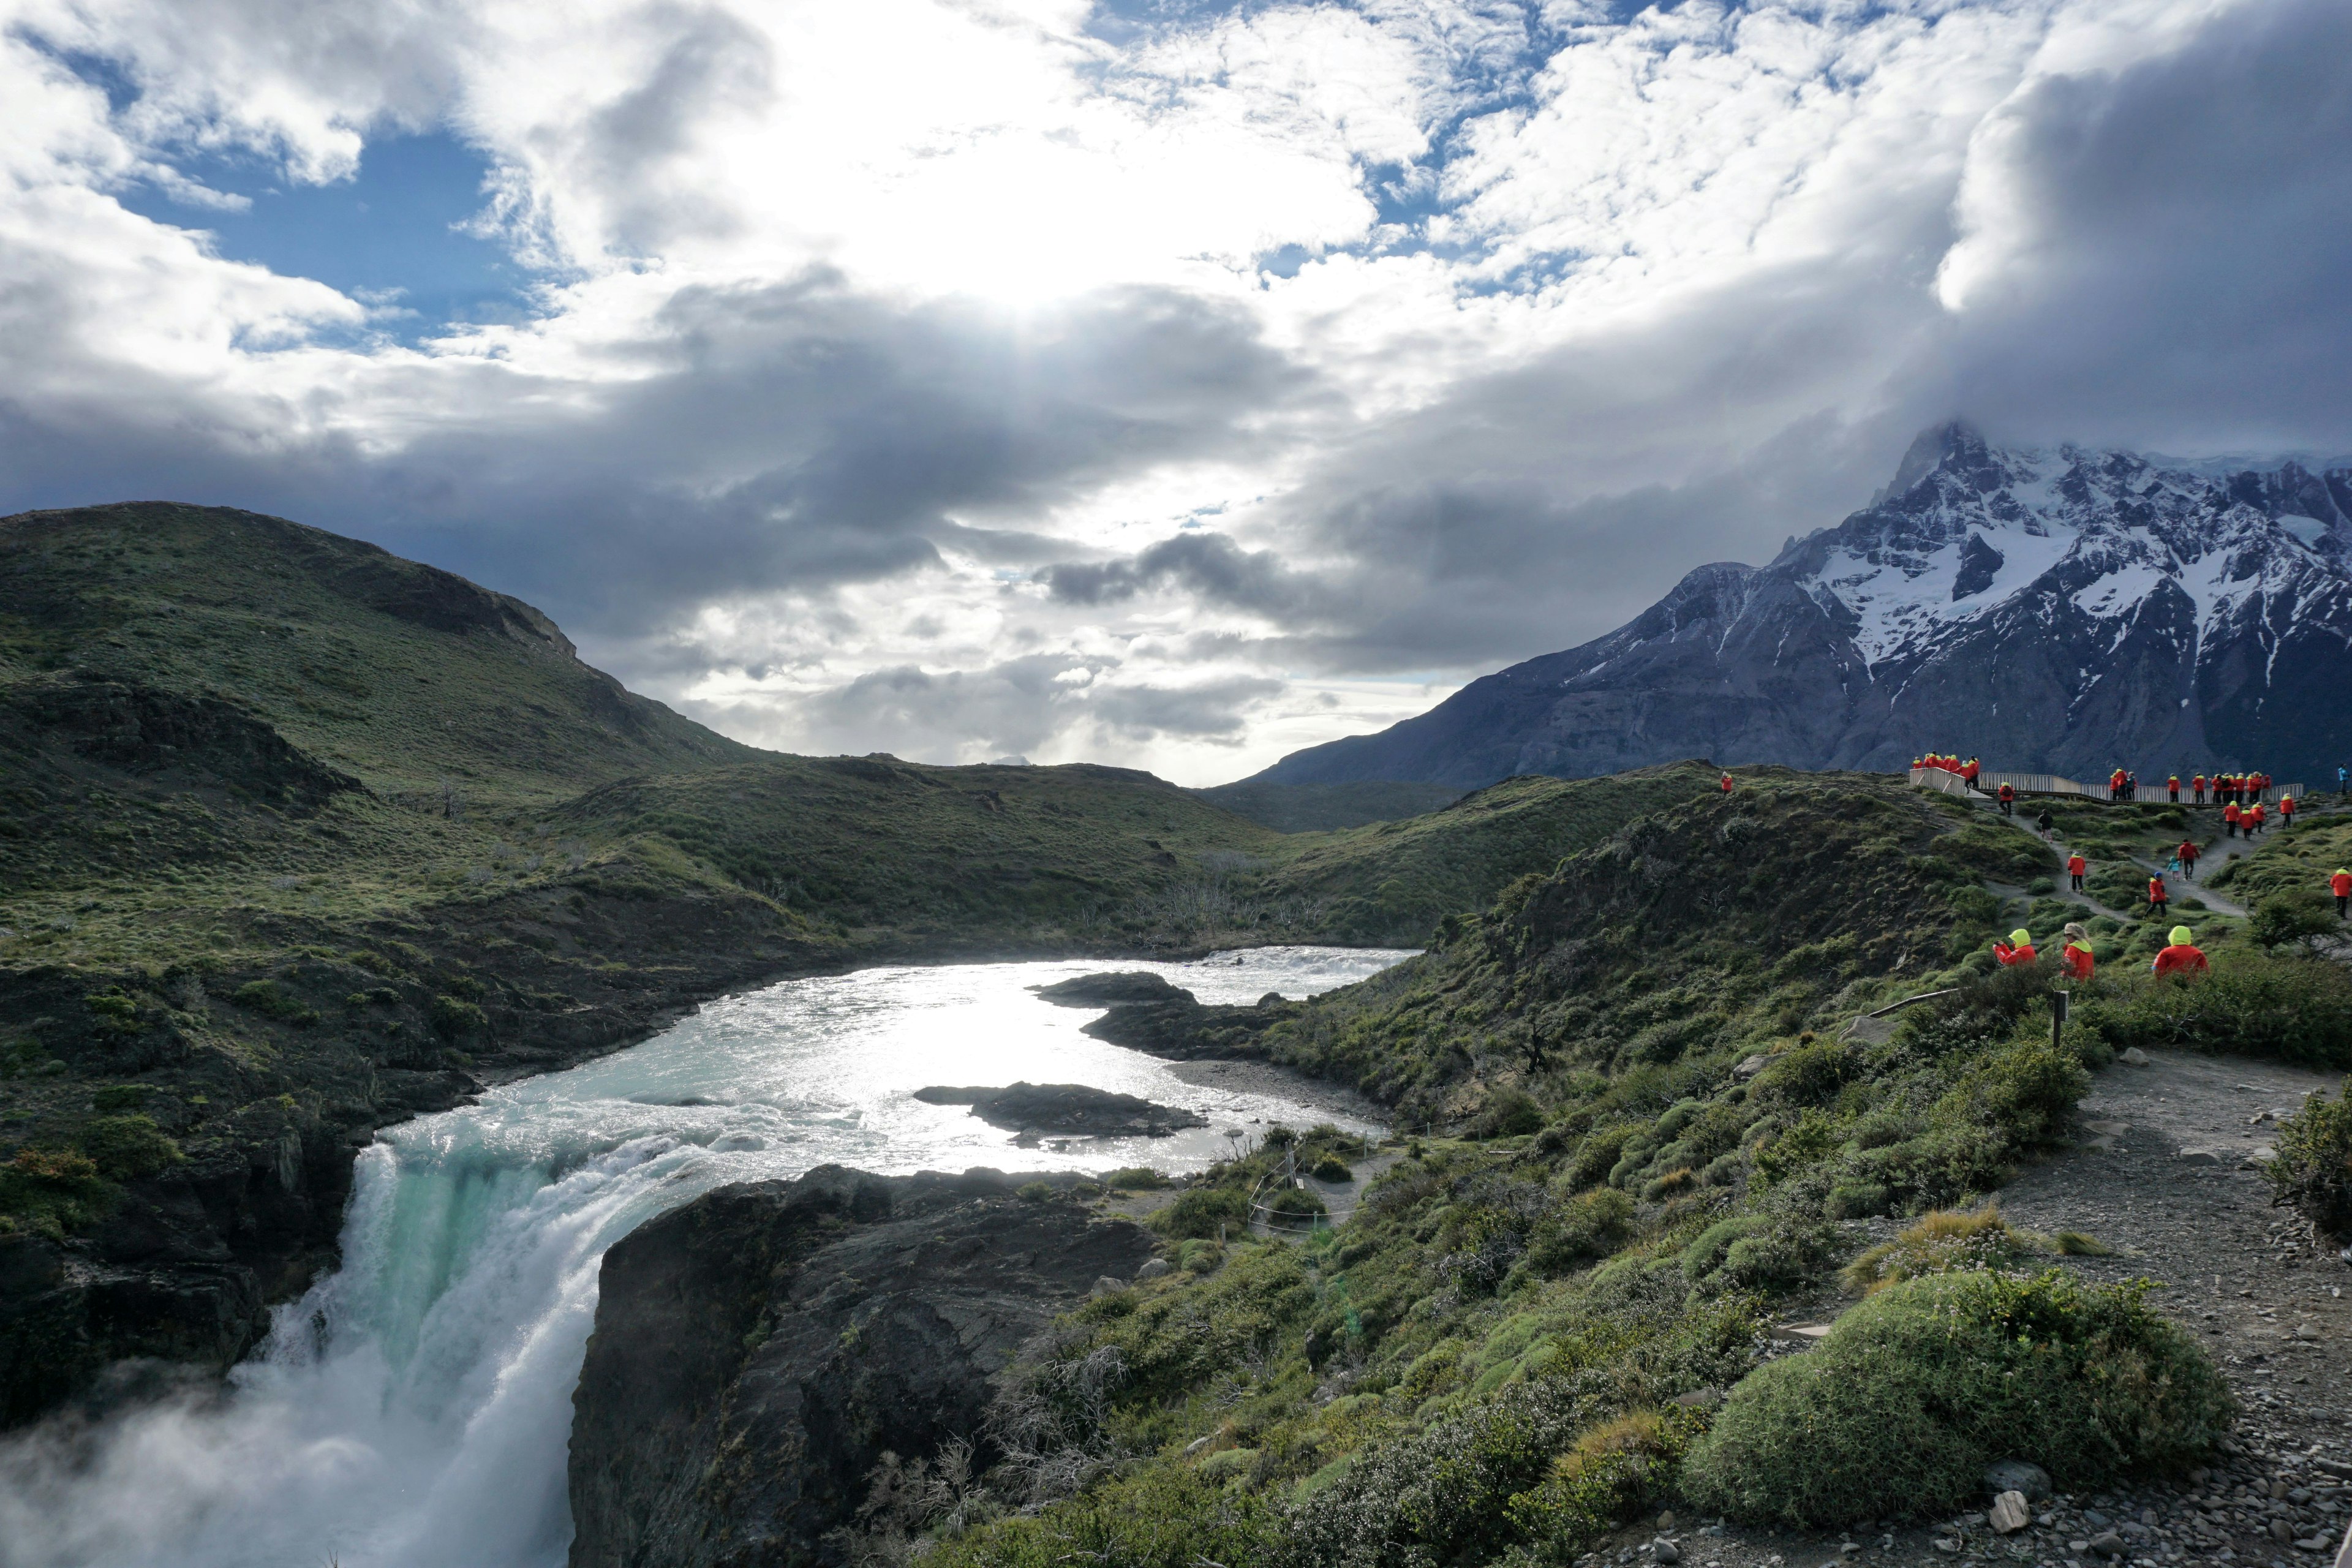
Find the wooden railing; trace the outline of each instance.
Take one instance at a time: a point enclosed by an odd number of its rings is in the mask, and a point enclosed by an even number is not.
[[[2009,772],[1981,772],[1973,795],[1991,797],[2005,782],[2020,795],[2077,796],[2104,801],[2110,797],[2105,784],[2087,784],[2054,774]],[[1908,777],[1913,784],[1956,795],[1970,795],[1970,788],[1956,773],[1937,768],[1910,769]],[[2274,805],[2283,795],[2292,795],[2300,801],[2306,796],[2306,787],[2299,782],[2271,784],[2259,797],[2267,804]],[[2168,784],[2141,783],[2131,799],[2147,804],[2165,804],[2170,799]],[[2193,793],[2186,784],[2181,791],[2184,804],[2193,802]]]

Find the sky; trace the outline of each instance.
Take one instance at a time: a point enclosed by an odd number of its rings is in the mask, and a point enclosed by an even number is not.
[[[1867,502],[1922,426],[1966,416],[1997,440],[2199,453],[2352,451],[2352,7],[2338,0],[0,0],[0,511],[155,497],[256,509],[369,539],[539,604],[601,668],[730,735],[787,751],[1118,763],[1204,785],[1423,710],[1481,672],[1605,634],[1704,562],[1760,559]]]

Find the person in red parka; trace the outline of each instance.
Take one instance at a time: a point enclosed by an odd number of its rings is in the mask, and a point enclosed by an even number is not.
[[[2330,889],[2336,900],[2339,921],[2347,919],[2347,904],[2352,904],[2352,869],[2340,868],[2330,877]]]
[[[2088,981],[2093,978],[2095,962],[2088,932],[2081,923],[2070,922],[2063,929],[2064,942],[2060,958],[2061,971],[2067,978],[2077,981]]]
[[[1980,772],[1980,763],[1979,759],[1971,757],[1961,770],[1961,775],[1966,783],[1973,787],[1978,781]]]
[[[1998,787],[1997,799],[2000,811],[2004,816],[2013,816],[2013,805],[2015,798],[2015,792],[2013,786],[2005,781]]]
[[[2160,919],[2167,912],[2168,905],[2168,892],[2160,873],[2150,878],[2147,886],[2147,897],[2153,915]]]
[[[2258,800],[2242,815],[2241,826],[2249,838],[2259,835],[2264,828],[2267,819],[2267,808]]]
[[[2233,799],[2225,806],[2222,814],[2225,826],[2225,837],[2236,837],[2242,815],[2241,808]]]
[[[2200,772],[2193,777],[2192,784],[2194,795],[2193,804],[2200,805],[2204,805],[2207,786],[2207,776]]]
[[[2179,803],[2181,784],[2178,774],[2168,776],[2168,789],[2169,802],[2176,805]]]
[[[1734,790],[1734,781],[1731,775],[1727,772],[1721,775],[1720,787],[1721,793],[1727,797]]]
[[[2036,962],[2037,955],[2032,942],[2030,931],[2022,927],[2011,931],[2009,942],[1996,942],[1993,948],[1994,956],[2003,966],[2031,965]]]
[[[2068,861],[2068,870],[2070,877],[2071,889],[2077,892],[2085,890],[2084,879],[2087,868],[2086,859],[2080,852],[2070,854]]]
[[[2192,932],[2187,925],[2173,927],[2169,934],[2169,944],[2157,955],[2152,965],[2152,972],[2158,976],[2175,975],[2186,978],[2205,973],[2210,969],[2208,958],[2194,943]]]
[[[2176,853],[2185,878],[2193,880],[2195,866],[2200,852],[2195,842],[2190,839],[2184,839]]]
[[[2290,795],[2281,796],[2278,805],[2283,828],[2291,829],[2297,805],[2294,797]]]

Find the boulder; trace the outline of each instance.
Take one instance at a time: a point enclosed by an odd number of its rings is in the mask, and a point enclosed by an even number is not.
[[[1193,1110],[1165,1106],[1136,1097],[1073,1084],[1034,1085],[1024,1081],[1000,1088],[930,1086],[916,1090],[914,1098],[930,1104],[971,1106],[972,1114],[990,1124],[1027,1134],[1107,1137],[1165,1136],[1178,1130],[1208,1125],[1205,1119]]]
[[[2120,1054],[2117,1059],[2126,1065],[2139,1068],[2150,1066],[2151,1058],[2138,1047],[2128,1047]]]
[[[1192,993],[1177,986],[1154,972],[1113,972],[1079,976],[1058,983],[1031,988],[1040,998],[1060,1005],[1084,1007],[1194,1000]]]
[[[1260,1037],[1270,1026],[1298,1016],[1303,1005],[1269,993],[1255,1005],[1202,1005],[1183,993],[1180,1000],[1118,1006],[1083,1026],[1083,1033],[1107,1042],[1172,1059],[1264,1058]]]
[[[1152,1254],[1152,1237],[1127,1219],[1101,1219],[1075,1203],[1022,1201],[1016,1189],[1041,1178],[986,1171],[889,1178],[828,1165],[796,1180],[722,1187],[640,1226],[604,1256],[595,1321],[574,1397],[569,1473],[573,1568],[718,1568],[719,1564],[846,1563],[851,1528],[885,1451],[920,1462],[954,1439],[982,1438],[982,1467],[996,1461],[985,1442],[987,1411],[1019,1349],[1102,1279],[1125,1280]],[[1045,1178],[1066,1189],[1082,1177]]]
[[[2024,1461],[2010,1459],[1992,1464],[1985,1472],[1984,1482],[1988,1489],[1997,1494],[2012,1491],[2020,1493],[2027,1502],[2044,1500],[2053,1495],[2051,1478],[2042,1467]]]
[[[2001,1534],[2009,1534],[2026,1528],[2032,1520],[2027,1500],[2022,1491],[2004,1490],[1995,1498],[1989,1513],[1989,1522],[1995,1531]]]

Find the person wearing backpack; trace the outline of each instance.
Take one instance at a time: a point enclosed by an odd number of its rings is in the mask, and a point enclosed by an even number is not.
[[[2085,857],[2079,852],[2073,852],[2069,857],[2067,868],[2070,878],[2071,890],[2078,892],[2084,891],[2087,863]]]
[[[1998,787],[1997,799],[2000,811],[2005,816],[2013,816],[2013,805],[2015,798],[2015,792],[2013,786],[2005,781]]]
[[[2150,877],[2147,887],[2147,897],[2153,917],[2159,919],[2164,917],[2168,908],[2168,892],[2160,872]]]

